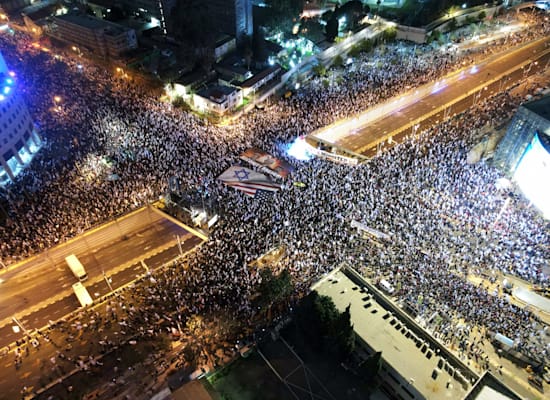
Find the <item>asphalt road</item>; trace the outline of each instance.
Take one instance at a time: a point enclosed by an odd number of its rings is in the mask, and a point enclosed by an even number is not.
[[[16,315],[26,330],[44,327],[50,320],[54,321],[75,310],[80,305],[72,290],[72,284],[77,281],[65,263],[42,262],[39,258],[36,263],[31,263],[4,273],[1,277],[3,281],[0,285],[0,348],[23,337],[23,332],[15,333],[12,328],[13,324],[12,317]],[[170,221],[163,219],[144,229],[139,230],[127,235],[125,240],[118,240],[102,248],[90,248],[88,254],[79,254],[79,258],[86,268],[89,278],[84,284],[94,299],[109,292],[109,288],[106,279],[110,280],[111,287],[115,289],[127,283],[146,272],[142,264],[128,265],[133,260],[147,257],[146,266],[157,267],[176,256],[179,251],[175,234],[180,236],[184,250],[193,247],[202,241]]]
[[[390,136],[393,141],[399,142],[406,136],[433,125],[441,120],[463,111],[485,98],[511,87],[520,81],[545,69],[550,58],[548,51],[550,38],[544,38],[494,57],[489,61],[477,65],[473,69],[471,65],[459,72],[450,74],[436,83],[431,83],[373,108],[358,116],[331,125],[328,129],[315,132],[312,136],[316,136],[341,148],[369,157],[376,155],[378,143],[386,142]]]
[[[9,354],[0,353],[0,400],[8,400],[21,398],[21,391],[23,387],[36,389],[49,383],[54,383],[72,371],[75,367],[74,363],[67,359],[63,360],[59,359],[59,351],[74,360],[85,355],[93,354],[98,355],[100,350],[97,340],[90,341],[90,335],[86,334],[71,340],[58,328],[50,330],[43,328],[42,332],[49,332],[49,342],[40,335],[35,336],[40,340],[40,346],[36,348],[28,344],[18,346],[23,354],[21,365],[16,369],[14,361],[15,357],[14,350],[16,346],[11,345]],[[74,294],[69,294],[54,303],[32,313],[25,320],[28,326],[44,327],[50,319],[57,319],[78,308],[79,304]],[[117,288],[133,281],[137,275],[143,275],[146,271],[143,263],[139,262],[110,275],[113,289]],[[153,272],[167,262],[179,255],[179,245],[175,244],[143,259],[147,268]],[[0,329],[0,347],[21,338],[22,334],[14,334],[9,324]],[[90,294],[94,297],[105,295],[109,293],[109,288],[103,279],[91,285],[87,285]],[[182,253],[188,252],[203,241],[199,237],[189,234],[181,241]],[[119,328],[117,324],[113,324],[113,329],[102,332],[102,336],[116,342]],[[102,305],[94,309],[105,317],[105,307]]]

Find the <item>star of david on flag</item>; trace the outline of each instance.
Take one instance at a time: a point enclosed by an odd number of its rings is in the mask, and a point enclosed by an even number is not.
[[[250,174],[247,172],[245,168],[240,169],[242,170],[236,170],[234,174],[236,178],[240,181],[244,181],[248,180]]]
[[[217,178],[226,185],[232,187],[243,192],[250,197],[256,197],[257,191],[268,192],[275,192],[280,190],[281,186],[277,183],[272,181],[265,175],[244,167],[238,166],[232,166],[224,172]],[[263,193],[258,197],[264,197]]]

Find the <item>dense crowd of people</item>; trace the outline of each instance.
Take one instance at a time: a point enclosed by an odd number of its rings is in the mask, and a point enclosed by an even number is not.
[[[138,86],[94,66],[67,60],[61,61],[33,48],[29,40],[17,34],[15,39],[2,36],[0,41],[6,61],[17,73],[17,84],[39,125],[45,146],[5,194],[9,204],[9,219],[0,229],[0,259],[8,265],[62,242],[104,221],[159,198],[166,190],[168,178],[176,175],[184,188],[201,187],[220,204],[222,217],[209,240],[184,262],[159,273],[134,295],[137,308],[124,324],[146,324],[176,314],[183,316],[223,310],[246,322],[255,315],[251,302],[261,278],[248,264],[276,245],[284,244],[285,256],[280,263],[291,271],[298,293],[305,293],[312,281],[344,262],[362,271],[369,267],[398,286],[397,299],[416,302],[422,296],[421,313],[447,315],[448,324],[437,329],[448,332],[456,329],[452,321],[465,320],[513,338],[521,349],[541,359],[549,359],[548,346],[532,346],[541,329],[534,314],[510,304],[462,278],[461,272],[499,270],[541,285],[548,285],[547,266],[550,235],[546,221],[519,195],[514,197],[495,228],[494,222],[508,195],[494,185],[501,174],[488,163],[466,164],[466,155],[478,139],[474,134],[484,126],[511,118],[521,100],[506,93],[472,107],[469,111],[382,152],[379,156],[354,168],[316,159],[302,162],[291,160],[295,167],[292,179],[306,184],[302,189],[289,184],[271,200],[259,202],[217,182],[215,177],[237,161],[242,150],[255,146],[284,159],[286,147],[294,138],[362,110],[409,88],[437,78],[449,71],[485,56],[483,48],[473,48],[465,52],[442,52],[435,57],[431,46],[415,46],[414,55],[401,44],[388,44],[358,58],[337,83],[325,87],[317,77],[290,99],[281,99],[263,111],[254,111],[229,126],[217,126],[154,98]],[[506,40],[491,44],[492,51],[550,33],[542,21]],[[350,224],[354,219],[391,236],[391,241],[380,245],[364,240]]]

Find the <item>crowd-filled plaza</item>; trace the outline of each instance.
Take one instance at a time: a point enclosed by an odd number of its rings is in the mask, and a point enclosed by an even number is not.
[[[430,46],[387,44],[357,58],[347,69],[341,82],[322,85],[322,78],[314,78],[289,99],[273,100],[265,110],[254,110],[228,126],[215,125],[158,100],[134,83],[88,63],[67,59],[61,61],[33,47],[29,39],[21,35],[0,37],[4,56],[17,75],[17,82],[38,125],[45,146],[16,182],[5,190],[10,216],[0,228],[0,259],[7,266],[51,247],[116,216],[156,200],[166,192],[168,178],[177,175],[183,188],[199,188],[220,204],[220,220],[209,241],[183,262],[168,268],[132,294],[132,308],[126,311],[120,328],[153,336],[166,330],[155,322],[167,315],[177,314],[182,322],[192,315],[223,311],[246,325],[256,315],[251,303],[261,277],[247,265],[275,246],[284,244],[285,254],[279,267],[291,270],[296,294],[304,294],[315,280],[344,262],[360,271],[375,270],[375,279],[386,278],[396,286],[396,300],[418,303],[421,315],[437,314],[448,317],[436,330],[444,338],[454,335],[459,321],[504,334],[514,340],[521,351],[548,363],[550,354],[543,329],[534,313],[512,304],[463,278],[466,272],[501,271],[545,287],[549,284],[544,268],[548,266],[549,223],[517,192],[497,223],[493,224],[509,194],[495,185],[502,174],[487,162],[466,164],[467,153],[476,143],[476,133],[487,125],[496,125],[508,120],[523,100],[506,92],[474,106],[470,110],[404,141],[354,168],[317,159],[306,161],[288,160],[295,167],[291,180],[305,183],[305,187],[295,187],[290,180],[271,199],[260,201],[247,197],[215,180],[225,169],[238,162],[239,153],[252,146],[286,159],[288,144],[298,137],[416,86],[434,80],[448,72],[519,43],[550,34],[550,27],[538,14],[529,14],[532,26],[484,47],[462,51],[435,52]],[[380,246],[364,239],[350,224],[354,219],[391,236],[391,240]]]

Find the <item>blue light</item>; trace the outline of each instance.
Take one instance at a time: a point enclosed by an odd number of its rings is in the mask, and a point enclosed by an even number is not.
[[[446,87],[446,85],[442,82],[437,81],[434,85],[434,88],[433,88],[431,93],[433,94],[438,92]]]
[[[5,100],[7,95],[10,93],[15,82],[13,78],[16,74],[9,70],[8,75],[10,76],[5,77],[4,82],[5,82],[3,86],[0,86],[0,91],[1,95],[0,100],[1,101]]]
[[[287,153],[290,156],[298,160],[305,161],[312,160],[313,156],[308,149],[308,145],[305,141],[304,137],[297,137],[289,146]]]

